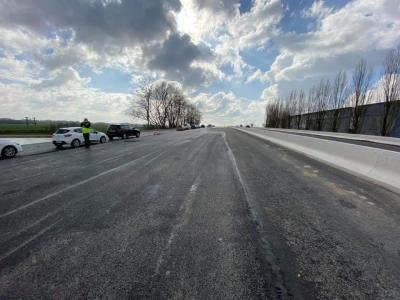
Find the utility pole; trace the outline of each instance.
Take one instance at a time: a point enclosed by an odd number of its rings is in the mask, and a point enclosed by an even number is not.
[[[29,118],[27,117],[25,117],[25,122],[27,128],[29,125]]]

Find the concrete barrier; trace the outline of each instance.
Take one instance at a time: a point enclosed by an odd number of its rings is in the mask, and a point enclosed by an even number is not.
[[[236,129],[241,131],[258,137],[292,150],[296,151],[323,162],[348,172],[377,182],[398,192],[400,191],[400,152],[391,151],[387,150],[322,139],[312,137],[295,135],[277,131],[268,131],[260,129]]]
[[[346,133],[330,132],[318,131],[304,130],[292,129],[270,128],[265,128],[257,127],[257,129],[286,132],[293,133],[299,133],[303,134],[320,136],[327,137],[332,137],[336,138],[353,140],[360,141],[365,141],[383,144],[398,146],[400,147],[400,138],[390,137],[386,137],[369,135],[353,134]]]

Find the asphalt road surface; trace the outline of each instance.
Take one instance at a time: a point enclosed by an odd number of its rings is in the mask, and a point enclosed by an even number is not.
[[[199,129],[182,132],[174,132],[93,146],[90,150],[82,148],[0,161],[0,299],[31,298],[73,299],[77,298],[138,299],[328,299],[336,298],[369,299],[400,299],[400,195],[381,187],[234,129]]]

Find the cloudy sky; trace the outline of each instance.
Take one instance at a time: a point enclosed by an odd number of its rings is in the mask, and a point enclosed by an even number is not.
[[[87,117],[94,121],[131,121],[124,112],[132,98],[132,94],[141,83],[164,79],[180,82],[185,88],[186,95],[202,111],[204,123],[224,124],[253,123],[261,126],[265,101],[276,96],[285,96],[290,89],[302,87],[306,90],[321,78],[330,78],[339,70],[351,71],[360,58],[365,58],[375,70],[374,81],[379,80],[379,65],[389,49],[400,46],[400,1],[394,0],[208,0],[0,0],[0,117],[77,120]]]

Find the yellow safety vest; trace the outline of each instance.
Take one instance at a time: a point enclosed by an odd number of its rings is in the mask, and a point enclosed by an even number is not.
[[[82,127],[82,133],[85,134],[90,133],[91,129],[91,128]]]

